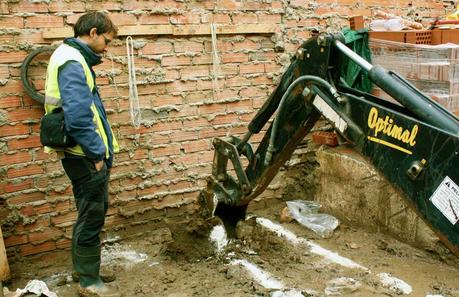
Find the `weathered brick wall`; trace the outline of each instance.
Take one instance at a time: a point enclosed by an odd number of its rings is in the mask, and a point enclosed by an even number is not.
[[[312,30],[335,31],[348,24],[348,17],[355,15],[370,16],[373,9],[385,8],[390,12],[421,19],[427,23],[452,7],[439,1],[394,1],[374,0],[354,1],[328,0],[316,1],[296,0],[136,1],[132,0],[104,1],[4,0],[0,4],[0,219],[10,258],[70,247],[71,227],[76,217],[70,184],[56,156],[44,153],[39,141],[39,120],[43,113],[43,107],[25,94],[20,79],[20,67],[23,60],[34,48],[57,40],[43,38],[43,29],[67,27],[75,23],[81,14],[89,10],[107,10],[117,26],[136,25],[174,25],[244,24],[249,27],[253,24],[274,24],[277,28],[273,34],[230,34],[217,36],[217,45],[221,60],[221,70],[219,80],[220,91],[214,98],[212,78],[212,41],[209,35],[191,35],[187,36],[153,35],[134,36],[139,99],[144,121],[139,129],[132,128],[129,112],[127,63],[124,36],[114,41],[110,48],[114,58],[113,66],[109,60],[97,67],[98,81],[102,96],[122,148],[117,156],[110,183],[112,208],[108,212],[106,230],[116,231],[148,223],[169,220],[184,220],[196,210],[198,194],[211,170],[212,152],[211,139],[217,136],[242,135],[248,123],[274,88],[276,80],[297,46],[311,35]],[[44,87],[43,61],[30,69],[37,87]],[[273,195],[274,188],[264,195]]]

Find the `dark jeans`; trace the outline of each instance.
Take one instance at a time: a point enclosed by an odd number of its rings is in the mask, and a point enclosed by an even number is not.
[[[92,247],[100,245],[100,240],[99,235],[105,223],[105,217],[108,207],[108,190],[109,172],[105,163],[101,170],[97,171],[93,162],[86,158],[73,158],[67,157],[62,160],[62,164],[67,175],[71,180],[73,187],[73,192],[78,213],[77,220],[73,228],[73,236],[72,240],[73,244],[86,247]]]

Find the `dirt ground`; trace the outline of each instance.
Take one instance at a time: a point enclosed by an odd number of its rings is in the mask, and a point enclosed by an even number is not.
[[[324,239],[294,221],[287,223],[279,224],[279,214],[286,203],[275,199],[268,207],[249,207],[250,218],[238,227],[238,238],[226,243],[222,226],[216,226],[208,238],[183,233],[173,232],[168,228],[148,231],[145,236],[121,241],[115,237],[105,241],[103,252],[103,270],[117,277],[110,285],[117,286],[124,296],[158,296],[177,297],[200,296],[261,296],[286,297],[309,296],[395,296],[399,295],[440,297],[459,296],[459,265],[454,261],[446,261],[437,255],[404,244],[382,234],[376,234],[341,224],[330,238]],[[5,286],[11,291],[25,287],[30,280],[43,280],[50,290],[60,296],[76,296],[77,283],[72,282],[70,252],[63,252],[11,264],[12,278]]]

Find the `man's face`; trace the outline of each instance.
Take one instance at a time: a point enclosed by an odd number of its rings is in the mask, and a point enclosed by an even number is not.
[[[110,32],[99,34],[95,33],[91,34],[91,39],[88,45],[95,53],[99,54],[103,54],[107,51],[109,43],[113,40],[114,36],[114,32]]]

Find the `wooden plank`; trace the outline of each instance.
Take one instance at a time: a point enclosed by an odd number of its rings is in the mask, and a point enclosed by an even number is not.
[[[211,35],[210,25],[208,24],[202,25],[147,25],[125,26],[119,26],[118,36],[128,36],[151,35],[171,35],[175,36],[198,35]],[[248,25],[216,25],[216,34],[270,34],[276,32],[278,26],[270,24],[252,24]],[[63,28],[45,28],[43,32],[43,39],[61,39],[67,37],[73,36],[73,30],[70,26]]]
[[[10,272],[7,258],[2,232],[0,226],[0,282],[8,279],[9,277]]]
[[[277,26],[270,24],[251,24],[249,25],[216,25],[216,34],[270,34],[276,32]],[[183,35],[211,35],[210,25],[188,25],[186,26],[175,26],[173,34],[178,36]]]
[[[134,26],[120,26],[118,29],[118,36],[124,36],[145,35],[169,35],[173,34],[173,27],[170,25],[138,25]]]

